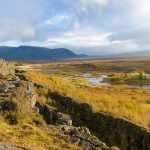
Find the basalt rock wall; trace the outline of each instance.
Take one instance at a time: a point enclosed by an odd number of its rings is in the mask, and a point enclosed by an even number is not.
[[[56,93],[51,93],[50,91],[50,96],[57,104],[58,109],[59,109],[65,113],[70,114],[72,117],[74,124],[74,125],[81,126],[81,125],[86,126],[98,136],[101,140],[110,146],[115,145],[119,146],[122,150],[150,150],[150,133],[145,129],[133,123],[123,119],[118,118],[114,118],[113,116],[102,113],[93,113],[92,109],[88,104],[82,103],[77,103],[71,98],[62,96]]]

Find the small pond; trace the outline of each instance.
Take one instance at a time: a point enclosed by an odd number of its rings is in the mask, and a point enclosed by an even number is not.
[[[108,86],[113,86],[109,83],[105,83],[104,80],[108,78],[108,75],[102,75],[98,77],[94,77],[89,73],[85,73],[84,72],[83,77],[87,79],[90,85],[95,85]]]
[[[109,87],[116,86],[116,84],[106,83],[105,80],[106,79],[110,77],[106,74],[101,75],[98,77],[91,76],[93,75],[90,73],[83,73],[82,76],[87,79],[89,84],[92,85],[96,85]],[[145,85],[141,86],[135,85],[122,84],[119,86],[123,86],[131,88],[137,88],[150,89],[150,86],[149,85]]]

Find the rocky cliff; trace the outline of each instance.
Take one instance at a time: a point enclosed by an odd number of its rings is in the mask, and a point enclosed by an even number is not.
[[[19,80],[17,78],[12,80],[6,81],[10,83],[7,85],[7,90],[1,92],[0,95],[0,115],[4,117],[7,122],[12,125],[15,126],[20,123],[20,117],[25,121],[27,121],[28,116],[32,121],[32,117],[36,124],[39,124],[39,121],[34,119],[35,116],[40,114],[41,116],[45,121],[47,125],[41,126],[40,129],[41,127],[44,131],[43,132],[55,129],[55,131],[60,132],[61,130],[62,134],[63,134],[68,136],[67,143],[74,143],[78,145],[80,149],[85,150],[91,150],[95,149],[100,150],[118,150],[114,147],[110,148],[104,143],[99,140],[96,136],[92,135],[87,127],[81,126],[76,127],[72,125],[72,120],[71,116],[63,113],[57,110],[58,109],[39,102],[38,101],[36,92],[34,90],[34,85],[32,82]],[[15,143],[11,144],[4,143],[0,143],[0,149],[3,150],[10,150],[10,149],[14,150],[16,149],[21,150],[26,149],[15,145]],[[13,135],[12,138],[14,138]]]
[[[118,145],[121,149],[122,150],[150,150],[150,134],[146,129],[142,128],[135,124],[126,120],[118,118],[114,118],[113,116],[101,113],[93,113],[92,109],[88,104],[82,103],[84,104],[80,104],[76,103],[72,98],[62,96],[56,93],[51,93],[50,91],[50,96],[52,99],[56,101],[59,110],[71,115],[73,119],[74,124],[78,126],[79,125],[85,125],[98,136],[100,140],[104,141],[106,143],[110,146],[114,145]]]
[[[58,111],[57,108],[51,107],[47,105],[38,102],[37,101],[36,106],[39,110],[39,112],[42,116],[43,118],[46,122],[48,124],[57,126],[58,129],[64,132],[64,134],[70,135],[68,136],[70,137],[68,140],[69,142],[78,143],[81,147],[84,150],[91,150],[95,149],[100,150],[119,150],[119,148],[115,147],[113,147],[109,148],[106,144],[102,142],[95,136],[91,134],[89,129],[87,127],[83,126],[81,126],[77,127],[73,126],[71,116],[66,114],[64,114]]]
[[[34,84],[30,81],[20,79],[10,70],[6,73],[2,68],[2,74],[3,78],[0,78],[1,83],[0,86],[0,150],[23,150],[27,149],[31,150],[40,149],[38,150],[60,149],[64,149],[64,145],[66,145],[66,149],[70,149],[71,145],[75,147],[71,149],[91,150],[95,149],[100,150],[119,150],[115,147],[109,147],[104,143],[99,140],[96,136],[91,133],[89,129],[85,126],[73,126],[72,121],[73,123],[71,116],[61,112],[55,107],[40,103],[38,100],[38,96],[35,89]],[[30,144],[28,147],[28,143],[33,143],[37,146],[32,147]],[[11,74],[10,78],[5,78],[5,76]],[[44,142],[48,139],[50,139],[48,143]],[[61,137],[65,137],[63,142]],[[3,64],[7,63],[7,62],[3,61],[2,60]],[[51,144],[54,139],[55,143]],[[26,136],[27,136],[27,139],[23,140]],[[46,137],[43,141],[44,135]],[[59,138],[57,137],[59,133]],[[56,143],[61,143],[60,145]],[[38,148],[41,146],[43,148]],[[58,148],[53,148],[57,146]],[[12,65],[8,63],[8,65]],[[37,138],[36,140],[35,135]]]

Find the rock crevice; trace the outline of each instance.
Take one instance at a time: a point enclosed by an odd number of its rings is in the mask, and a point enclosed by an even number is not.
[[[70,115],[64,114],[58,111],[57,109],[44,104],[37,102],[36,105],[39,111],[39,113],[43,118],[46,122],[46,123],[50,125],[54,125],[56,126],[62,131],[66,134],[70,136],[68,142],[77,143],[80,145],[83,150],[91,150],[95,149],[104,150],[116,150],[113,148],[109,148],[106,144],[102,142],[95,136],[91,134],[88,128],[83,126],[81,127],[76,127],[72,125],[72,120]]]
[[[72,116],[73,122],[76,126],[84,126],[86,125],[90,130],[94,132],[96,136],[98,136],[100,140],[104,141],[106,143],[110,146],[114,145],[118,145],[121,149],[122,150],[150,150],[150,133],[145,129],[133,123],[123,119],[119,118],[114,118],[113,116],[101,113],[94,113],[91,108],[90,105],[84,103],[80,104],[81,103],[76,103],[72,98],[59,95],[60,94],[49,92],[51,99],[55,100],[57,104],[58,108],[58,110],[68,114]]]

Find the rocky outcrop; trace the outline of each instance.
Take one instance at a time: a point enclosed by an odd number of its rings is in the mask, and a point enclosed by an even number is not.
[[[56,120],[55,124],[58,125],[65,125],[72,126],[72,120],[70,115],[64,114],[60,112],[59,112],[57,113],[56,114]]]
[[[20,82],[16,81],[8,81],[5,83],[0,84],[0,93],[5,93],[12,89],[14,89],[20,86]]]
[[[20,86],[21,82],[17,77],[13,75],[13,77],[12,75],[9,79],[5,80],[7,79],[1,79],[0,82],[1,82],[0,87],[0,110],[4,112],[5,111],[17,111],[17,103],[13,100],[16,95],[15,96],[15,92],[16,92],[18,87]]]
[[[102,142],[96,137],[90,133],[89,129],[83,126],[81,127],[74,127],[72,124],[72,120],[70,115],[64,114],[60,112],[57,111],[57,109],[41,103],[37,102],[36,105],[36,106],[39,110],[39,112],[42,116],[46,123],[51,125],[55,125],[62,131],[70,137],[67,142],[75,143],[79,143],[77,144],[80,145],[83,150],[91,150],[95,149],[102,150],[114,150],[105,145],[107,144]]]
[[[76,142],[81,146],[83,150],[92,150],[98,148],[96,149],[109,150],[111,149],[107,146],[106,145],[105,143],[101,142],[98,138],[93,135],[92,136],[88,128],[84,127],[85,126],[79,127],[68,126],[64,126],[61,128],[64,132],[64,133],[69,135],[70,137],[70,142]]]
[[[13,144],[0,143],[0,150],[28,150],[28,149],[20,147],[21,146],[11,145]]]
[[[8,91],[9,87],[8,86],[4,84],[0,84],[0,93],[3,93]]]
[[[108,144],[109,146],[116,145],[120,146],[121,150],[150,150],[150,133],[146,130],[135,124],[126,120],[118,118],[114,118],[113,116],[101,113],[93,113],[92,108],[87,104],[81,104],[77,103],[72,99],[71,98],[62,96],[56,93],[50,93],[50,97],[57,102],[58,110],[71,115],[73,120],[73,123],[77,126],[87,126],[90,130],[94,132],[96,136],[98,136],[100,140],[101,140]]]
[[[17,104],[15,102],[11,101],[1,101],[0,104],[0,111],[17,111]]]
[[[66,125],[71,126],[72,124],[72,120],[70,116],[71,115],[64,114],[60,112],[59,113],[55,107],[51,107],[47,105],[45,105],[41,103],[37,102],[36,105],[37,109],[38,107],[39,113],[43,118],[47,124],[58,125]]]
[[[28,84],[27,87],[26,93],[26,97],[29,99],[31,107],[34,108],[37,100],[37,95],[34,91],[34,83],[30,82],[26,83]]]
[[[35,107],[35,104],[37,100],[37,95],[35,91],[34,90],[34,85],[33,83],[28,81],[24,81],[20,80],[17,76],[13,75],[12,75],[8,77],[10,78],[4,79],[4,78],[0,80],[0,110],[5,111],[16,111],[17,109],[17,103],[22,99],[28,100],[30,106],[33,108]],[[22,98],[21,95],[18,95],[18,91],[22,90]],[[16,97],[19,98],[16,102]]]
[[[1,90],[0,97],[3,97],[0,101],[0,112],[2,112],[2,116],[3,115],[5,111],[9,112],[8,114],[6,113],[5,121],[6,119],[10,124],[14,125],[18,123],[16,116],[11,113],[15,110],[15,113],[19,112],[18,110],[22,108],[21,106],[25,104],[25,100],[28,101],[26,106],[28,106],[24,108],[27,109],[31,106],[35,111],[35,105],[38,110],[39,113],[43,118],[48,125],[53,125],[57,127],[69,137],[68,142],[74,143],[78,143],[81,147],[84,150],[91,150],[95,149],[104,150],[110,150],[110,148],[108,147],[96,137],[90,133],[89,129],[83,126],[81,127],[74,127],[72,124],[72,120],[70,115],[62,113],[62,112],[57,110],[55,107],[51,107],[47,105],[37,102],[37,96],[35,91],[34,90],[34,85],[32,82],[28,81],[23,81],[18,78],[15,76],[11,76],[11,77],[6,83],[1,86]],[[9,150],[9,149],[13,150],[22,150],[23,148],[18,147],[14,145],[12,145],[1,143],[0,145],[0,149],[4,149]],[[21,94],[18,96],[17,98],[17,94]]]
[[[7,76],[5,75],[9,75],[12,74],[10,75],[15,74],[15,70],[14,63],[6,61],[1,59],[0,62],[0,75]]]
[[[21,82],[20,78],[18,76],[12,75],[14,76],[11,76],[10,80],[9,78],[10,84],[11,84],[15,86],[15,87],[19,87]]]

